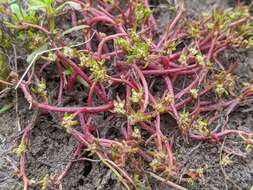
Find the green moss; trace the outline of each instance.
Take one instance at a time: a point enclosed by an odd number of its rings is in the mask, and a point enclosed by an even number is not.
[[[8,66],[6,57],[0,50],[0,80],[5,80],[3,81],[7,80],[8,75],[9,77],[10,70]],[[0,82],[0,89],[4,87],[3,86]]]

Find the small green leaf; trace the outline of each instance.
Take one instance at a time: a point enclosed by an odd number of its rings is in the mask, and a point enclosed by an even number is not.
[[[20,157],[25,153],[27,149],[27,145],[22,141],[21,142],[18,146],[18,148],[17,146],[14,150],[13,148],[13,153],[14,153],[19,157]]]
[[[198,91],[200,90],[197,89],[192,89],[190,90],[191,96],[195,99],[197,99],[198,95]]]
[[[152,11],[147,7],[143,4],[141,3],[137,3],[136,7],[135,8],[135,16],[137,23],[145,22],[149,17],[152,13]]]
[[[4,105],[0,110],[0,114],[2,114],[8,111],[13,107],[13,103],[11,103]]]
[[[49,5],[47,1],[39,0],[28,0],[29,8],[31,10],[37,10],[35,11],[40,10],[44,10],[50,5],[51,7],[51,2]]]
[[[128,41],[122,38],[118,38],[116,41],[116,44],[122,48],[127,51],[129,50],[129,46],[130,46]]]
[[[227,96],[230,94],[228,92],[225,88],[223,84],[217,84],[215,88],[215,93],[220,97],[223,95]]]
[[[143,90],[137,91],[133,89],[132,90],[132,94],[131,98],[130,98],[133,103],[137,103],[141,101],[142,98],[144,93]]]
[[[64,31],[62,34],[63,35],[65,35],[73,32],[76,31],[88,28],[90,27],[87,25],[78,25],[80,26],[76,26]]]
[[[64,113],[64,115],[63,119],[61,123],[61,125],[67,129],[69,129],[71,127],[76,126],[78,125],[78,121],[75,120],[75,115],[73,114]]]
[[[28,56],[26,60],[29,64],[37,60],[40,56],[40,54],[42,54],[46,49],[47,51],[47,45],[45,44],[43,45],[42,46],[38,48]]]
[[[0,50],[0,80],[7,80],[7,78],[10,72],[10,69],[8,65],[7,58],[3,53],[2,54]],[[1,90],[1,86],[0,84],[0,88]]]
[[[71,75],[73,71],[71,70],[73,69],[69,68],[65,70],[64,69],[64,74],[65,76],[70,75]]]
[[[58,13],[66,6],[68,6],[73,9],[78,11],[82,10],[82,9],[81,5],[75,2],[71,1],[68,1],[59,6],[55,9],[55,12]]]
[[[227,166],[233,164],[233,162],[230,158],[228,154],[224,154],[223,153],[222,158],[219,163],[221,166]]]
[[[23,20],[23,17],[25,13],[24,12],[20,6],[21,5],[19,5],[16,3],[12,3],[11,2],[10,7],[11,12],[15,14],[17,19],[19,20]]]
[[[114,103],[114,107],[113,112],[115,113],[122,114],[122,115],[126,114],[125,105],[125,101],[124,100],[120,101],[122,100],[118,101],[114,100],[113,105]]]

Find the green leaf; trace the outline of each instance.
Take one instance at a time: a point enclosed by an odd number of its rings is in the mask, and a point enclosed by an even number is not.
[[[13,103],[11,103],[4,105],[0,110],[0,114],[2,114],[8,111],[14,106]]]
[[[141,3],[137,3],[136,7],[135,8],[135,16],[137,23],[145,22],[149,17],[152,13],[152,11],[147,7],[143,4]]]
[[[29,8],[31,10],[43,10],[47,8],[48,6],[48,2],[46,2],[42,0],[28,0]],[[50,5],[51,7],[51,4]]]
[[[82,9],[81,5],[75,2],[71,1],[68,1],[59,6],[55,9],[55,12],[58,13],[66,6],[68,6],[73,9],[78,11],[82,10]]]
[[[127,51],[129,50],[129,46],[130,46],[128,41],[122,38],[118,38],[120,39],[116,39],[116,44],[120,46],[122,48]]]
[[[49,5],[50,3],[50,5],[56,0],[44,0],[44,2]],[[43,1],[43,0],[42,0],[42,1]]]
[[[71,75],[73,71],[71,70],[73,69],[69,68],[65,70],[64,69],[64,74],[65,76],[70,75]]]
[[[45,50],[47,50],[47,45],[45,44],[43,45],[38,48],[28,56],[26,60],[29,64],[36,61]]]
[[[17,16],[15,17],[19,20],[23,20],[24,12],[23,12],[21,7],[16,3],[12,3],[10,6],[11,13],[12,12]]]
[[[88,25],[78,25],[80,26],[76,26],[64,31],[62,34],[63,35],[65,35],[71,33],[75,31],[81,30],[86,28],[90,28],[89,27]]]
[[[23,6],[19,6],[21,5],[15,1],[17,0],[9,0],[8,2],[10,10],[11,10],[11,12],[15,14],[14,18],[12,19],[15,21],[21,21],[32,22],[32,23],[36,22],[37,17],[35,16],[35,12],[32,10],[26,10],[21,7]],[[1,3],[1,0],[0,1]]]
[[[10,72],[10,70],[7,62],[7,58],[0,50],[0,80],[6,80]],[[0,84],[0,88],[1,90],[1,86]]]

